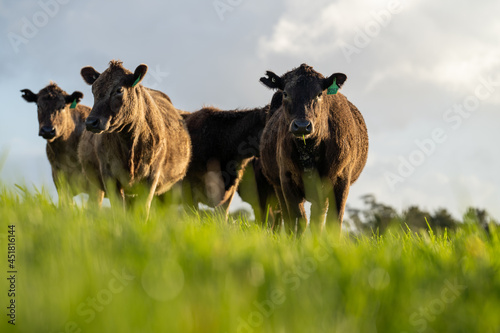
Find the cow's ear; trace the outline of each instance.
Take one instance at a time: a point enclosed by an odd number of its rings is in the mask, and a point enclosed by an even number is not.
[[[280,91],[276,92],[275,92],[272,98],[270,105],[270,114],[272,114],[278,109],[281,107],[283,98],[283,93]]]
[[[87,84],[91,85],[97,80],[100,75],[100,73],[96,71],[93,67],[89,66],[85,67],[84,66],[81,70],[81,75],[84,80]]]
[[[76,91],[71,94],[72,95],[67,95],[65,96],[65,100],[66,104],[70,104],[70,103],[75,105],[80,102],[83,97],[84,96],[82,92],[78,91]]]
[[[38,95],[33,93],[31,90],[27,89],[24,89],[20,91],[23,93],[22,98],[26,100],[28,102],[35,102],[36,104],[38,97]]]
[[[268,77],[261,77],[260,80],[264,85],[271,89],[276,89],[283,90],[284,88],[283,80],[277,75],[273,72],[269,71],[266,71],[266,76]]]
[[[331,87],[333,84],[334,82],[337,86],[337,89],[342,87],[347,78],[347,76],[345,74],[341,73],[336,73],[334,74],[333,74],[329,77],[324,79],[323,82],[323,90],[325,90]]]
[[[134,74],[130,76],[128,84],[132,87],[134,87],[140,83],[144,78],[147,72],[148,68],[148,66],[144,64],[140,64],[135,70]]]

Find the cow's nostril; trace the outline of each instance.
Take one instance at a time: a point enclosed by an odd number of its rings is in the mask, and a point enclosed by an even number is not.
[[[309,133],[313,132],[312,131],[312,124],[310,121],[306,126],[305,130]]]
[[[96,118],[92,117],[88,117],[85,122],[87,128],[97,128],[99,123],[99,120]]]

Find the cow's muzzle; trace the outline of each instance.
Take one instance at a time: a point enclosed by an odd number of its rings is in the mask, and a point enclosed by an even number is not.
[[[52,126],[42,126],[39,131],[39,136],[43,137],[45,139],[52,139],[55,137],[56,133],[56,131],[54,127]]]
[[[309,120],[301,119],[295,119],[297,120],[293,120],[290,126],[290,131],[293,135],[298,137],[305,136],[306,136],[312,133],[313,129],[313,124]]]
[[[100,123],[99,118],[95,117],[87,117],[85,121],[86,129],[94,133],[98,133],[102,132],[102,129],[100,127]]]

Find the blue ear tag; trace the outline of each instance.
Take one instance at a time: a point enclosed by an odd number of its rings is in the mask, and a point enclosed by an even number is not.
[[[336,83],[336,78],[334,78],[333,84],[329,87],[327,91],[327,95],[330,95],[337,94],[337,93],[339,89],[338,85]]]
[[[141,75],[139,75],[139,76],[135,81],[132,86],[133,87],[135,87],[139,82],[141,78]]]
[[[75,99],[70,106],[70,109],[75,109],[77,104],[77,100]]]

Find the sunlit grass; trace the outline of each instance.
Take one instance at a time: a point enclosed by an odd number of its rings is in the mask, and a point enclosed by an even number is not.
[[[0,214],[2,221],[0,256],[6,258],[7,225],[16,225],[16,296],[17,314],[15,328],[7,323],[8,317],[2,314],[0,332],[227,332],[495,332],[500,326],[500,246],[498,230],[492,225],[489,235],[471,223],[450,233],[416,233],[392,228],[382,235],[337,235],[332,232],[316,236],[307,233],[299,240],[263,229],[250,221],[235,218],[226,223],[223,218],[207,213],[187,215],[176,208],[155,204],[146,224],[141,210],[125,212],[121,209],[88,210],[79,206],[57,207],[45,190],[1,187],[0,192]],[[0,290],[3,310],[8,305],[7,263],[4,259]]]

